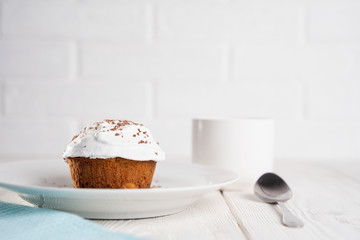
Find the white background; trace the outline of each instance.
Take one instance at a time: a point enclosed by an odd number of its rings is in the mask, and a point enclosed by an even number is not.
[[[343,161],[360,159],[360,1],[342,0],[271,0],[148,0],[99,0],[0,0],[0,161],[16,159],[59,158],[67,143],[88,122],[111,118],[129,119],[143,123],[150,128],[168,156],[191,156],[191,118],[208,116],[217,117],[271,117],[276,119],[275,158],[285,160],[334,160]]]

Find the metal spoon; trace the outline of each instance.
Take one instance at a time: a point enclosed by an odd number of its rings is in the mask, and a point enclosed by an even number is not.
[[[265,173],[259,178],[254,187],[254,192],[257,197],[265,202],[270,203],[277,203],[282,211],[283,215],[282,219],[282,223],[286,226],[291,227],[303,227],[304,223],[289,210],[286,206],[284,202],[288,200],[292,197],[292,191],[283,179],[277,175],[273,173]]]

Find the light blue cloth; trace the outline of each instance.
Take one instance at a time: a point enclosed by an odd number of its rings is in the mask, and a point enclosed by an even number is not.
[[[140,238],[128,235],[108,231],[97,224],[84,219],[76,215],[59,211],[52,210],[7,203],[0,201],[0,240],[19,240],[23,239],[30,240],[39,240],[43,239],[50,240],[99,240],[139,240]]]

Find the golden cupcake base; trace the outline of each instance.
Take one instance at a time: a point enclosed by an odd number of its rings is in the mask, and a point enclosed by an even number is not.
[[[119,189],[126,189],[149,188],[151,184],[156,165],[156,161],[138,161],[121,158],[94,159],[79,157],[70,157],[65,160],[68,162],[73,183],[74,188],[96,188]]]

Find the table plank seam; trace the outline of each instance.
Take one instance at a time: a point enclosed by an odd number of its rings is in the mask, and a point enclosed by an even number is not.
[[[221,194],[224,200],[224,201],[228,207],[239,228],[247,240],[249,240],[251,239],[245,228],[241,225],[241,221],[239,217],[238,217],[236,213],[233,209],[231,204],[229,203],[227,198],[224,196],[223,191],[220,191]]]

